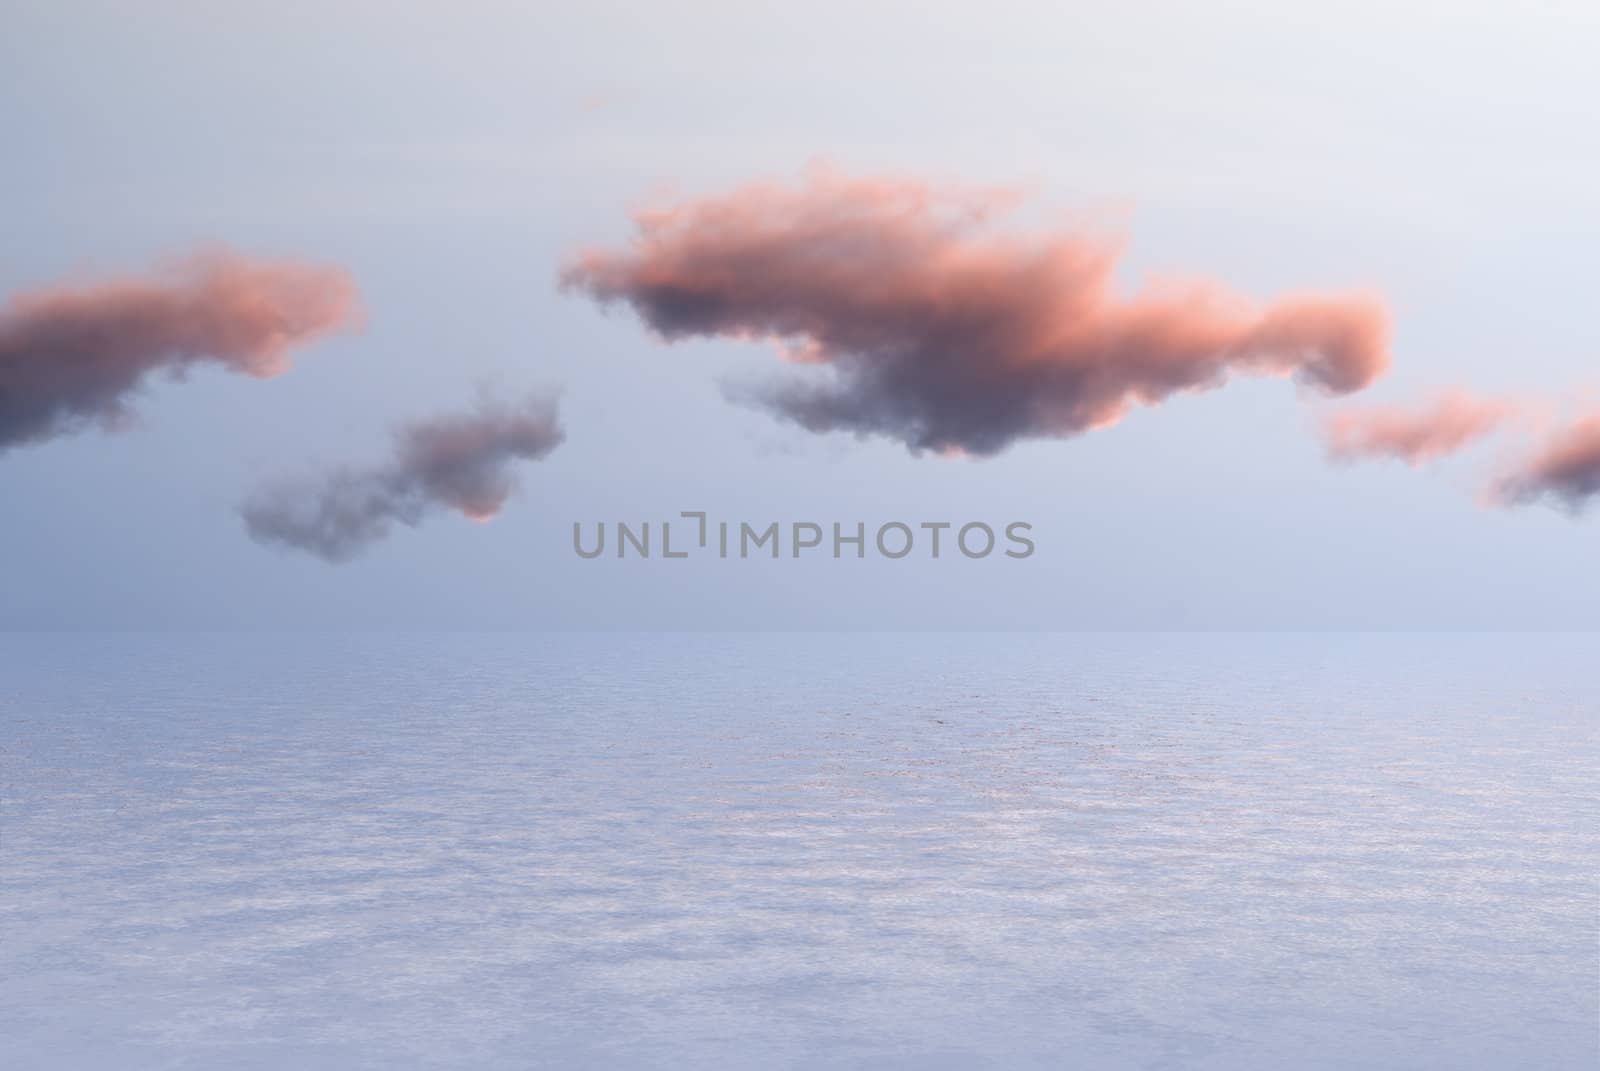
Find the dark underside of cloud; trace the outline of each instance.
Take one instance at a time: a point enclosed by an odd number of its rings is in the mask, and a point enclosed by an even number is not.
[[[414,527],[435,510],[449,509],[483,522],[495,516],[516,487],[514,462],[542,459],[564,441],[556,399],[538,395],[510,405],[485,399],[474,411],[411,424],[396,431],[393,456],[384,463],[363,469],[343,468],[310,480],[278,485],[250,498],[240,511],[250,535],[257,541],[303,550],[331,562],[347,561],[388,535],[396,523]]]
[[[1115,423],[1134,406],[1158,404],[1175,394],[1218,387],[1234,374],[1290,376],[1325,392],[1345,394],[1370,384],[1388,365],[1386,314],[1377,300],[1361,295],[1297,295],[1258,306],[1211,282],[1166,283],[1122,299],[1112,285],[1119,250],[1103,242],[1064,234],[1027,238],[984,231],[1005,198],[936,191],[915,183],[812,177],[804,186],[759,185],[637,216],[639,234],[630,249],[586,251],[567,266],[561,282],[606,303],[625,301],[665,340],[702,336],[775,340],[806,372],[729,392],[815,432],[840,430],[897,439],[911,449],[990,455],[1024,438],[1059,438]]]
[[[174,262],[146,277],[117,279],[84,286],[58,286],[15,295],[0,312],[0,450],[71,433],[96,422],[111,424],[127,416],[129,401],[146,379],[161,370],[179,376],[194,365],[210,364],[255,377],[272,376],[286,367],[288,349],[312,340],[350,321],[356,313],[355,289],[346,273],[337,269],[249,259],[226,251],[213,251]]]

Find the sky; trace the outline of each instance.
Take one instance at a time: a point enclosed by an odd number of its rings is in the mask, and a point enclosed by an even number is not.
[[[1600,508],[1574,514],[1550,488],[1586,413],[1600,412],[1600,335],[1587,311],[1600,218],[1594,5],[894,4],[123,4],[10,2],[0,37],[0,295],[35,295],[0,318],[0,385],[0,629],[638,628],[823,629],[1579,629],[1600,627]],[[572,525],[682,521],[681,510],[748,524],[1029,523],[1031,556],[854,558],[579,558]],[[1281,305],[1309,294],[1333,309],[1283,343]],[[1074,372],[1110,346],[1121,363],[1090,390]],[[1175,278],[1204,289],[1203,316],[1159,288]],[[1356,332],[1368,299],[1381,309],[1381,339]],[[1062,333],[1066,308],[1086,308],[1083,334]],[[1340,420],[1344,458],[1330,458],[1329,422]],[[1319,378],[1328,347],[1353,356]],[[96,332],[61,330],[92,312]]]

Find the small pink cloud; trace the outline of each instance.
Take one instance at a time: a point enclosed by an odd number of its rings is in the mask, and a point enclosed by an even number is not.
[[[340,468],[310,480],[280,484],[254,495],[240,510],[250,535],[258,541],[306,551],[333,563],[348,560],[387,536],[395,524],[418,525],[430,511],[453,509],[479,524],[494,518],[516,488],[514,461],[542,459],[565,440],[555,397],[532,396],[509,405],[486,396],[475,410],[406,425],[395,433],[395,454],[385,462],[360,469]]]
[[[1329,456],[1340,461],[1364,458],[1394,458],[1416,466],[1454,454],[1494,432],[1522,412],[1522,407],[1510,401],[1478,398],[1461,389],[1445,392],[1419,410],[1393,406],[1343,410],[1332,415],[1324,423],[1323,432]]]
[[[1573,515],[1580,513],[1600,494],[1600,412],[1581,419],[1557,431],[1544,443],[1492,485],[1487,496],[1492,504],[1503,506],[1525,505],[1540,502],[1554,505]]]

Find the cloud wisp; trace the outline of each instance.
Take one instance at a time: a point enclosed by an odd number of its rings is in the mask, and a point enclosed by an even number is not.
[[[1600,412],[1573,423],[1555,433],[1540,447],[1492,485],[1487,496],[1491,505],[1516,506],[1542,503],[1553,505],[1574,516],[1583,512],[1600,494]]]
[[[1447,457],[1496,432],[1523,412],[1521,405],[1505,400],[1480,398],[1460,389],[1443,392],[1425,406],[1416,409],[1394,406],[1346,409],[1329,416],[1322,427],[1329,458],[1343,462],[1372,457],[1394,459],[1416,466]]]
[[[511,405],[484,398],[475,410],[410,424],[397,430],[392,458],[368,468],[342,468],[309,480],[282,483],[254,495],[239,510],[249,533],[256,541],[302,550],[333,563],[347,561],[386,537],[396,523],[414,527],[434,510],[451,509],[480,522],[494,517],[516,488],[515,461],[542,459],[565,440],[555,397],[538,394]]]
[[[731,389],[729,394],[815,432],[840,430],[895,439],[910,449],[992,456],[1021,439],[1068,437],[1117,422],[1135,406],[1156,406],[1176,394],[1216,388],[1235,375],[1291,376],[1325,393],[1344,394],[1366,387],[1389,366],[1387,314],[1372,296],[1301,294],[1257,305],[1210,281],[1164,282],[1122,298],[1112,284],[1120,249],[1104,241],[1065,233],[1028,237],[991,232],[987,224],[1015,198],[935,189],[915,182],[859,180],[814,173],[798,188],[766,183],[636,216],[638,234],[630,249],[584,251],[563,270],[561,284],[605,303],[625,302],[666,341],[703,336],[777,341],[791,361],[811,366],[806,374]]]
[[[250,259],[223,249],[176,260],[145,277],[126,277],[84,286],[60,285],[17,294],[0,311],[0,450],[76,432],[95,422],[111,426],[128,417],[131,398],[151,375],[164,370],[179,378],[194,365],[211,364],[254,377],[271,377],[288,367],[288,352],[352,321],[356,315],[356,290],[348,274],[337,268]]]

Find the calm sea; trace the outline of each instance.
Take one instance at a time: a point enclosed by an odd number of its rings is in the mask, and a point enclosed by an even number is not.
[[[1582,1068],[1600,1063],[1600,788],[1600,636],[866,635],[0,636],[0,1064],[9,1069],[312,1068]]]

